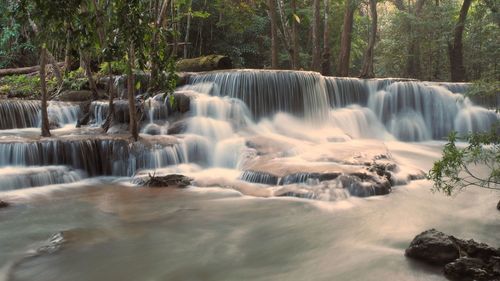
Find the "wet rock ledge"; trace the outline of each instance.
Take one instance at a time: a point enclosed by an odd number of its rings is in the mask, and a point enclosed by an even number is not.
[[[443,270],[445,277],[453,281],[500,281],[500,248],[496,249],[486,244],[476,242],[473,240],[463,240],[436,230],[431,229],[421,233],[415,237],[404,253],[407,257],[422,261],[432,265],[444,266]]]

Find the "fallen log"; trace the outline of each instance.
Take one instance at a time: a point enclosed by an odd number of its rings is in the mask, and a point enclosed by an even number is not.
[[[215,70],[232,69],[232,61],[229,57],[221,55],[210,55],[206,56],[188,59],[182,59],[177,62],[177,70],[183,72],[198,72]]]
[[[37,72],[39,71],[40,67],[39,65],[35,66],[27,67],[16,68],[0,69],[0,77],[2,77],[12,75],[28,74],[32,73]],[[63,67],[64,66],[64,62],[61,62],[57,63],[60,67]],[[51,67],[49,64],[47,67]]]

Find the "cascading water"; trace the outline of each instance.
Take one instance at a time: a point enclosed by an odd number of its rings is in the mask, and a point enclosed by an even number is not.
[[[177,89],[173,96],[163,100],[163,94],[147,99],[139,112],[140,139],[135,143],[127,131],[129,119],[127,100],[116,99],[112,127],[105,135],[101,128],[109,110],[108,101],[94,101],[91,106],[91,125],[81,128],[61,125],[75,123],[79,108],[77,104],[50,102],[52,137],[40,138],[38,101],[0,101],[0,198],[14,206],[0,211],[0,280],[87,280],[198,279],[203,276],[210,280],[384,280],[396,277],[403,280],[439,279],[434,272],[426,273],[403,258],[405,241],[424,229],[438,226],[448,232],[460,229],[465,237],[479,233],[479,239],[494,244],[499,240],[491,237],[499,225],[491,206],[485,206],[491,194],[469,188],[452,200],[429,192],[430,182],[419,180],[441,154],[444,137],[453,129],[461,134],[487,130],[500,119],[497,113],[462,96],[467,84],[421,82],[401,79],[360,79],[325,77],[313,72],[243,70],[237,71],[191,74],[188,84]],[[181,173],[193,179],[187,191],[134,188],[142,176]],[[124,78],[115,79],[119,98],[124,94]],[[285,199],[255,200],[250,197],[296,197]],[[195,244],[201,251],[186,251],[186,245]],[[391,194],[368,200],[355,198]]]
[[[224,185],[249,190],[248,186],[240,187],[242,181],[273,186],[285,182],[286,190],[275,191],[275,194],[303,194],[304,186],[323,186],[310,191],[324,193],[324,189],[342,186],[354,194],[376,194],[388,191],[385,182],[373,175],[375,170],[366,171],[367,167],[382,160],[393,161],[380,141],[422,141],[434,139],[441,140],[453,129],[462,134],[488,130],[499,118],[497,113],[476,105],[460,94],[465,91],[467,84],[435,83],[396,79],[365,79],[325,77],[312,72],[257,70],[239,70],[222,72],[191,74],[187,85],[176,90],[173,100],[160,95],[147,99],[140,114],[141,142],[132,143],[122,134],[124,129],[110,130],[118,135],[100,136],[99,127],[105,120],[109,110],[107,101],[94,101],[91,106],[92,129],[72,131],[72,138],[62,129],[55,131],[56,137],[41,140],[27,133],[14,137],[11,131],[0,139],[0,167],[28,167],[40,175],[44,174],[47,180],[37,179],[28,183],[11,179],[11,189],[27,186],[70,182],[88,176],[110,175],[115,176],[133,176],[140,170],[156,170],[186,167],[195,178],[198,171],[203,179],[211,169],[227,169],[214,172],[237,176],[224,177]],[[39,127],[40,104],[36,101],[8,101],[0,101],[0,129]],[[58,126],[75,123],[79,112],[78,104],[51,102],[48,109],[51,123]],[[114,123],[128,124],[128,101],[116,99]],[[407,182],[408,172],[398,177],[399,169],[381,171],[378,176],[388,174],[392,182]],[[199,179],[199,185],[210,185],[215,183]],[[42,171],[40,167],[45,165],[58,168]],[[351,175],[348,182],[338,174]],[[368,145],[363,139],[373,139]],[[317,175],[337,175],[332,178]],[[316,194],[308,197],[325,198]],[[335,181],[325,185],[324,181]]]
[[[22,100],[0,100],[0,130],[20,128],[26,128],[41,127],[41,107],[40,102],[36,101]],[[50,123],[53,127],[63,126],[69,124],[76,124],[78,116],[80,110],[79,105],[65,102],[56,102],[50,101],[47,109]]]

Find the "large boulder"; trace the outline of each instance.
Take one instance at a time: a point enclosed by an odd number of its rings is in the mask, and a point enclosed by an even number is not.
[[[408,257],[414,258],[435,265],[444,265],[459,258],[459,249],[450,236],[434,229],[425,231],[415,237],[408,248],[406,249],[405,254]]]
[[[435,265],[444,265],[444,273],[447,278],[454,281],[470,281],[474,280],[481,281],[500,281],[500,249],[496,249],[485,244],[476,242],[473,240],[463,240],[447,234],[438,231],[434,229],[430,229],[416,236],[405,252],[406,256],[420,260]]]
[[[447,278],[451,280],[460,281],[500,281],[500,275],[499,271],[495,271],[495,266],[490,264],[485,263],[483,260],[477,258],[463,257],[445,265],[444,269],[444,273]]]

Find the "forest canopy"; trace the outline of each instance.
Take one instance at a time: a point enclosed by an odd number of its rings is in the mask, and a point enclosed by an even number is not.
[[[135,67],[154,71],[167,69],[169,59],[189,58],[213,54],[228,55],[237,68],[273,68],[315,70],[327,75],[374,77],[404,77],[440,81],[468,81],[488,78],[498,80],[498,61],[500,49],[500,17],[498,0],[437,0],[433,1],[419,0],[402,1],[352,0],[140,0],[129,1],[108,0],[6,0],[0,2],[0,69],[37,65],[42,41],[55,60],[75,63],[87,59],[97,65],[107,60],[120,61],[126,56],[125,48],[134,42],[137,63]]]

